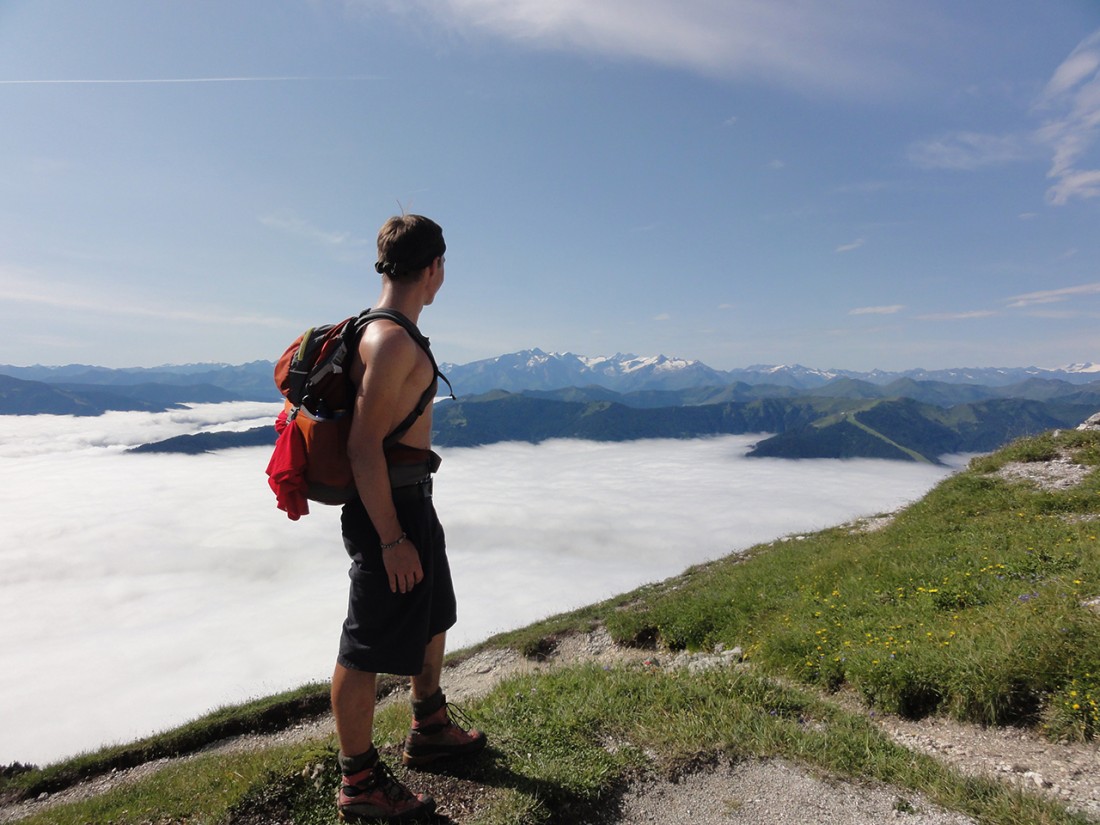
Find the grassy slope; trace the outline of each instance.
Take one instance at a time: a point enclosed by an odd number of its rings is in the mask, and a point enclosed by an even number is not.
[[[858,691],[872,707],[913,717],[939,712],[979,723],[1033,725],[1055,738],[1093,738],[1100,730],[1100,618],[1080,604],[1100,594],[1100,472],[1068,491],[1046,492],[1000,480],[989,473],[1008,460],[1043,460],[1069,449],[1079,463],[1100,466],[1100,434],[1070,431],[1017,442],[946,481],[880,531],[861,534],[838,528],[691,569],[675,579],[490,640],[534,652],[558,635],[602,622],[620,642],[658,644],[674,649],[740,645],[752,667],[697,674],[653,668],[570,668],[548,676],[510,679],[467,709],[489,729],[494,745],[491,755],[440,791],[467,812],[456,822],[569,822],[614,793],[626,779],[646,771],[671,772],[718,754],[787,756],[842,775],[880,779],[914,790],[989,823],[1055,823],[1080,821],[1053,804],[983,780],[968,779],[886,740],[867,720],[828,703],[827,692],[844,686]],[[332,821],[332,741],[245,754],[200,756],[137,784],[77,805],[59,807],[27,822],[238,822],[272,820],[291,810],[299,823]],[[258,714],[252,705],[153,740],[165,752],[197,737],[195,726],[217,732],[228,718]],[[71,764],[31,772],[4,782],[7,793],[32,793],[74,769]],[[397,707],[379,716],[379,741],[392,748],[408,725],[407,710]],[[323,701],[324,688],[315,686],[290,699],[307,704]],[[76,773],[93,774],[102,755],[89,755]],[[243,813],[258,810],[262,818],[250,821]]]

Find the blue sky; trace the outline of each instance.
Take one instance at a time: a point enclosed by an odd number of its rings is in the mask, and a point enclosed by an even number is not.
[[[421,321],[441,360],[459,363],[528,348],[596,355],[624,352],[692,357],[719,368],[785,363],[852,369],[971,366],[1057,366],[1100,358],[1100,2],[1093,0],[828,0],[226,0],[3,0],[0,17],[0,363],[135,365],[273,359],[304,326],[348,315],[377,299],[373,238],[382,220],[402,208],[435,217],[448,236],[447,285]]]

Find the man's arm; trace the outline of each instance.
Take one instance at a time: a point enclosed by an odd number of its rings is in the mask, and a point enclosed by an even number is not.
[[[360,341],[359,354],[364,373],[358,386],[348,446],[348,450],[358,493],[383,545],[391,545],[404,534],[395,510],[383,446],[401,401],[401,391],[416,367],[420,349],[402,328],[377,322],[367,327]],[[382,551],[391,591],[406,593],[424,578],[417,550],[409,538]]]

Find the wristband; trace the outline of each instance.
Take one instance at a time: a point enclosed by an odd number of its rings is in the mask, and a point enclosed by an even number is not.
[[[385,551],[391,549],[397,546],[405,541],[407,537],[406,533],[403,532],[396,540],[390,543],[384,543],[380,545],[380,550]]]

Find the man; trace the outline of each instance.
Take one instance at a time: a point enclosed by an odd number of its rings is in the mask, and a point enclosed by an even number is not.
[[[345,547],[352,558],[349,606],[332,683],[332,699],[343,778],[337,807],[342,818],[404,821],[431,815],[435,803],[428,797],[411,793],[379,760],[372,738],[377,672],[411,675],[413,723],[402,754],[403,764],[416,768],[442,758],[475,753],[485,747],[485,736],[477,730],[466,731],[451,721],[440,683],[446,632],[456,621],[455,599],[442,533],[431,499],[431,475],[440,460],[430,449],[431,409],[437,378],[434,360],[401,324],[385,319],[372,321],[364,330],[350,375],[357,390],[348,448],[359,496],[344,506],[341,522]],[[444,280],[444,238],[439,225],[420,215],[392,217],[379,231],[377,271],[382,275],[382,294],[374,308],[395,310],[416,324],[422,309],[432,303]]]

